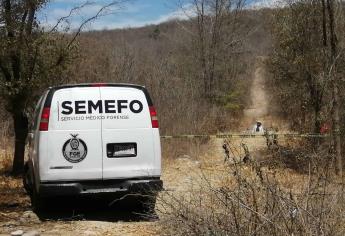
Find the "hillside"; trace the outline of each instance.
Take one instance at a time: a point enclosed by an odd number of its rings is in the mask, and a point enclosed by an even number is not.
[[[240,27],[237,31],[241,38],[240,46],[230,50],[227,61],[218,60],[227,67],[225,72],[220,71],[217,79],[219,100],[225,99],[231,93],[231,101],[221,101],[213,104],[202,98],[202,81],[198,77],[200,66],[195,53],[195,37],[193,30],[192,22],[187,21],[169,22],[156,26],[148,26],[143,28],[106,31],[100,31],[84,33],[80,39],[80,59],[73,69],[70,82],[93,82],[97,81],[112,82],[125,82],[145,85],[149,90],[158,109],[162,127],[162,134],[193,133],[200,133],[200,131],[214,132],[218,130],[231,129],[230,124],[234,124],[236,116],[241,116],[242,110],[247,103],[248,92],[246,88],[250,83],[251,67],[257,56],[268,55],[272,49],[271,38],[268,28],[270,13],[270,10],[250,11],[242,13]],[[198,109],[198,115],[196,118],[194,109]],[[171,124],[170,120],[175,120],[177,125]],[[207,122],[216,125],[206,125]],[[215,113],[209,113],[211,109]]]
[[[195,17],[188,20],[173,20],[156,25],[112,30],[64,32],[57,30],[48,33],[36,18],[25,19],[32,8],[19,2],[16,8],[11,8],[11,1],[2,7],[0,25],[0,124],[0,234],[25,235],[24,231],[36,235],[139,235],[341,235],[345,235],[344,208],[344,172],[345,96],[342,92],[345,88],[345,9],[342,1],[292,1],[279,8],[265,9],[250,9],[242,6],[242,1],[237,2],[239,8],[233,7],[233,1],[196,0]],[[62,84],[99,83],[103,82],[140,84],[147,88],[156,108],[146,106],[146,125],[132,128],[139,132],[127,132],[121,123],[97,121],[93,134],[100,134],[98,139],[88,132],[89,144],[76,137],[90,127],[78,128],[72,124],[68,130],[51,129],[55,124],[49,123],[50,114],[60,114],[59,101],[50,107],[53,98],[46,99],[41,113],[34,111],[37,100],[48,87]],[[78,177],[62,177],[51,182],[60,188],[76,184],[81,192],[92,194],[91,199],[83,198],[49,199],[47,211],[36,211],[39,190],[25,192],[21,176],[24,168],[24,161],[33,156],[38,159],[38,174],[25,176],[25,187],[43,171],[51,173],[67,173]],[[164,181],[164,189],[150,201],[155,210],[138,213],[135,208],[140,201],[129,203],[112,195],[110,200],[92,195],[107,190],[125,191],[131,181],[145,185],[146,181],[159,182]],[[66,104],[89,104],[89,112],[103,114],[101,106],[110,100],[102,95],[102,88],[92,88],[97,100],[71,100]],[[103,177],[109,160],[121,160],[112,164],[117,167],[106,173],[111,177]],[[84,157],[77,162],[67,162],[66,154]],[[97,165],[83,166],[86,154]],[[72,136],[57,145],[64,130]],[[36,135],[28,134],[36,118]],[[87,168],[95,169],[96,177],[91,180]],[[115,92],[109,95],[118,99],[118,104],[135,104],[116,98]],[[143,111],[145,101],[133,100]],[[46,164],[54,158],[60,166]],[[42,147],[39,138],[49,137]],[[122,171],[130,176],[111,175]],[[116,152],[127,152],[124,156],[115,156]],[[55,131],[54,135],[41,135],[51,131]],[[157,127],[155,110],[159,121],[159,131]],[[13,9],[19,11],[9,17]],[[83,155],[78,148],[81,143]]]

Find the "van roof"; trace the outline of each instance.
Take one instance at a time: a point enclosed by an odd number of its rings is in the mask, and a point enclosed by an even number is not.
[[[134,84],[124,83],[80,83],[78,84],[71,84],[55,86],[48,88],[51,89],[56,89],[56,90],[68,88],[81,87],[103,87],[101,86],[108,87],[106,86],[115,87],[130,87],[140,89],[145,89],[145,86],[138,85]]]
[[[50,107],[51,105],[52,99],[55,92],[62,89],[74,88],[83,87],[121,87],[134,88],[142,91],[145,95],[149,106],[153,106],[153,103],[146,88],[144,86],[132,84],[122,83],[83,83],[79,84],[74,84],[62,85],[51,87],[49,87],[47,96],[44,105],[44,107]]]

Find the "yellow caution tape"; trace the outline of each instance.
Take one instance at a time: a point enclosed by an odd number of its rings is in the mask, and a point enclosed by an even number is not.
[[[316,138],[325,138],[331,136],[328,134],[319,134],[309,133],[305,134],[293,133],[280,133],[260,134],[253,134],[233,133],[226,133],[226,134],[200,135],[186,135],[188,134],[180,135],[164,135],[160,137],[163,139],[170,139],[185,138],[189,139],[200,138],[214,138],[218,139],[233,138],[260,138],[269,136],[270,137],[274,136],[279,137],[289,137]]]

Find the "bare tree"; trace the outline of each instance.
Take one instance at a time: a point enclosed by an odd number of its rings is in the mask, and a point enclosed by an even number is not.
[[[223,65],[229,62],[225,59],[230,56],[235,46],[238,46],[241,41],[238,32],[238,14],[242,9],[244,4],[244,0],[192,0],[187,4],[181,4],[182,10],[186,5],[194,11],[190,16],[195,19],[196,25],[196,31],[193,35],[197,54],[197,59],[200,65],[200,78],[202,79],[204,86],[204,94],[208,97],[214,97],[214,93],[216,88],[219,83],[219,74],[218,72]]]
[[[344,72],[339,65],[344,63],[343,46],[338,40],[337,33],[342,32],[335,25],[340,24],[342,20],[335,17],[336,13],[335,0],[323,0],[319,1],[305,0],[300,0],[289,4],[285,9],[278,10],[273,24],[276,47],[275,52],[272,57],[271,68],[275,78],[281,84],[277,88],[281,89],[281,95],[286,98],[283,104],[284,110],[289,111],[295,109],[299,114],[293,113],[297,118],[301,116],[300,108],[295,105],[300,101],[305,99],[304,106],[307,113],[313,110],[314,126],[314,132],[319,133],[322,122],[332,121],[333,150],[336,158],[336,171],[342,176],[341,138],[340,135],[340,115],[339,105],[340,101],[339,86],[340,77]],[[328,104],[331,104],[331,113]]]
[[[292,120],[298,118],[304,113],[312,113],[313,127],[313,131],[316,133],[320,132],[321,125],[325,117],[321,116],[325,98],[328,96],[326,88],[328,83],[327,75],[328,57],[324,44],[327,44],[327,36],[324,31],[323,27],[326,23],[322,17],[325,13],[319,2],[306,0],[292,3],[285,8],[278,10],[275,14],[273,25],[273,33],[275,44],[275,51],[271,58],[271,67],[275,80],[275,85],[280,94],[276,96],[282,103],[284,115],[293,114]],[[303,128],[304,124],[300,124],[298,128]],[[322,20],[323,24],[318,23]],[[295,116],[296,112],[300,115]],[[303,120],[309,120],[302,117]]]
[[[337,42],[337,38],[335,30],[334,6],[334,0],[327,0],[327,5],[329,28],[330,53],[331,67],[330,72],[331,76],[332,96],[332,119],[333,127],[332,132],[336,158],[337,162],[337,171],[340,176],[343,177],[343,171],[341,143],[340,130],[340,124],[339,101],[340,101],[339,94],[339,90],[337,70],[337,59],[338,53]]]
[[[26,113],[27,106],[30,106],[33,91],[44,84],[59,83],[63,80],[62,72],[64,72],[75,56],[75,42],[80,33],[87,23],[103,15],[108,8],[124,1],[113,1],[102,7],[99,10],[95,15],[83,21],[73,35],[57,31],[59,24],[63,22],[76,11],[92,3],[86,2],[78,7],[72,9],[69,15],[58,20],[56,25],[48,32],[43,28],[37,20],[38,11],[44,7],[49,1],[43,0],[21,0],[17,1],[9,0],[2,0],[0,4],[0,80],[1,97],[8,103],[6,107],[13,119],[15,138],[15,149],[12,174],[17,174],[22,171],[24,162],[25,142],[28,132],[28,117]]]

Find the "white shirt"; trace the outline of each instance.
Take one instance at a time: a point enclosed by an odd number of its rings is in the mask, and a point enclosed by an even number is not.
[[[255,133],[264,133],[264,129],[262,124],[259,128],[259,131],[257,131],[257,125],[256,123],[253,127],[252,132]]]

